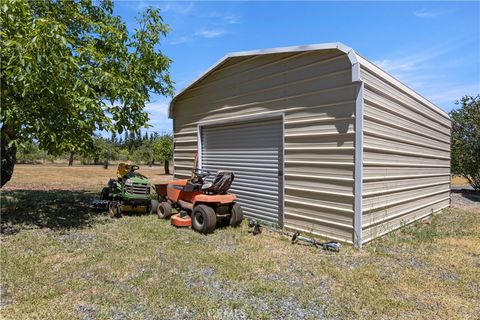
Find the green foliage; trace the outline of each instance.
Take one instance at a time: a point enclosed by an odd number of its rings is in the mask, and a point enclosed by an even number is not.
[[[119,153],[115,145],[111,140],[102,138],[97,138],[95,141],[95,145],[96,153],[100,160],[105,161],[116,160],[118,156]]]
[[[118,160],[119,160],[124,162],[129,160],[129,151],[128,149],[123,147],[119,147],[118,150]]]
[[[461,175],[468,179],[474,189],[480,190],[480,94],[475,97],[466,96],[461,99],[457,104],[459,108],[450,112],[450,116],[452,121],[452,173]]]
[[[145,162],[149,164],[152,164],[153,160],[153,154],[151,146],[151,144],[148,140],[143,142],[143,143],[133,150],[133,151],[130,158],[132,160],[136,163],[140,163]]]
[[[173,155],[173,143],[171,134],[163,134],[153,133],[149,134],[146,132],[143,134],[130,135],[130,138],[125,141],[115,136],[111,138],[105,138],[97,136],[93,137],[93,147],[89,150],[78,154],[75,158],[85,165],[94,164],[104,164],[105,161],[131,161],[140,164],[154,164],[155,161],[161,162],[170,161]],[[30,141],[19,146],[17,163],[34,163],[39,161],[52,160],[57,159],[61,161],[68,161],[71,152],[65,152],[58,156],[47,155],[47,152],[40,148],[37,143]]]
[[[171,134],[164,134],[154,140],[152,147],[155,160],[162,162],[169,161],[171,161],[173,157],[173,138]]]
[[[2,27],[0,33],[1,59],[1,104],[0,123],[9,129],[8,143],[17,145],[24,141],[38,140],[39,147],[51,154],[59,155],[65,152],[80,153],[94,149],[93,133],[99,130],[114,132],[137,131],[148,122],[148,116],[143,107],[149,100],[150,93],[169,95],[173,92],[168,70],[171,62],[159,49],[160,41],[169,33],[168,25],[164,24],[158,9],[148,8],[137,20],[138,26],[131,35],[128,31],[125,22],[113,14],[113,2],[109,0],[94,1],[76,1],[72,0],[52,1],[2,0],[0,8]]]
[[[17,153],[17,162],[22,163],[31,163],[33,164],[40,160],[43,160],[47,158],[47,156],[46,152],[40,149],[37,144],[36,145],[33,141],[29,141],[19,146]]]

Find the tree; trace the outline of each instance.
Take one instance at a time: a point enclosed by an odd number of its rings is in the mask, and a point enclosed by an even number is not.
[[[105,169],[108,169],[109,161],[112,160],[116,160],[119,154],[118,150],[116,148],[115,144],[110,140],[99,137],[95,139],[95,146],[97,158],[101,159],[103,163]]]
[[[9,0],[2,2],[0,9],[2,27],[0,31],[1,62],[1,187],[9,181],[13,173],[17,147],[24,141],[38,141],[39,147],[55,155],[74,150],[79,153],[93,149],[93,133],[101,130],[112,132],[137,131],[148,122],[148,113],[143,110],[151,94],[172,95],[173,89],[168,70],[171,62],[159,49],[161,39],[167,35],[169,28],[163,21],[158,9],[147,8],[137,20],[139,26],[132,32],[128,31],[125,22],[113,14],[113,2],[109,0],[92,1],[65,0],[61,1],[47,0],[43,1]]]
[[[140,165],[143,161],[144,162],[150,165],[152,163],[153,153],[150,145],[148,142],[144,142],[146,143],[143,143],[137,147],[135,147],[131,153],[131,159]]]
[[[154,140],[152,147],[155,159],[164,163],[164,168],[165,174],[170,174],[169,167],[170,162],[173,157],[173,138],[171,134],[164,134]]]
[[[74,159],[74,155],[75,155],[73,151],[71,151],[69,155],[68,165],[71,166],[73,165]]]
[[[20,163],[30,163],[34,164],[39,160],[41,160],[45,158],[45,152],[39,149],[37,144],[32,141],[28,141],[18,146],[17,162]]]
[[[452,169],[453,173],[464,176],[469,182],[475,190],[480,190],[480,94],[475,97],[469,96],[465,96],[460,100],[455,103],[461,107],[450,112],[450,116],[452,121]]]

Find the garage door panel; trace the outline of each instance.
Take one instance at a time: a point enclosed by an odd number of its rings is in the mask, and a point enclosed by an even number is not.
[[[282,119],[268,120],[230,124],[205,126],[201,128],[201,167],[214,173],[221,170],[234,172],[235,176],[230,192],[237,195],[238,201],[242,206],[245,215],[251,217],[282,225],[283,221],[283,178],[282,173],[283,165],[283,125]],[[208,179],[213,180],[213,176]]]
[[[215,173],[222,170],[227,171],[234,171],[236,178],[238,175],[240,179],[241,178],[246,175],[251,176],[255,178],[270,178],[277,177],[278,173],[278,169],[267,169],[257,168],[251,167],[246,169],[242,167],[238,166],[210,166],[209,164],[208,170]],[[208,162],[202,162],[202,164],[206,164]]]

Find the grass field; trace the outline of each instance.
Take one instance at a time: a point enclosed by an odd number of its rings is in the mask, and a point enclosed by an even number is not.
[[[469,185],[469,183],[467,179],[463,177],[459,176],[453,176],[451,180],[452,187],[453,186],[462,186]]]
[[[13,180],[2,190],[1,281],[0,319],[296,319],[480,319],[480,198],[474,194],[452,194],[454,208],[445,210],[426,223],[416,223],[366,245],[360,252],[345,245],[339,254],[300,245],[292,245],[286,238],[269,231],[253,237],[245,224],[239,229],[221,228],[206,236],[184,229],[177,229],[151,215],[128,215],[111,221],[104,213],[90,210],[87,206],[116,169],[106,170],[99,167],[55,167],[18,165]],[[142,172],[155,181],[164,181],[170,177],[159,174],[163,169],[142,167]]]

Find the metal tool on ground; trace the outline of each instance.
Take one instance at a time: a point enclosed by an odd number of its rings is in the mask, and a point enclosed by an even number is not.
[[[341,245],[339,242],[332,241],[326,242],[320,242],[315,239],[307,237],[302,236],[301,237],[300,232],[294,232],[291,239],[292,244],[294,244],[300,242],[304,242],[308,244],[312,245],[318,248],[321,248],[325,250],[330,251],[339,252]]]
[[[170,217],[172,225],[179,227],[191,226],[195,230],[202,233],[208,233],[214,230],[218,221],[223,220],[228,222],[230,226],[236,227],[240,225],[243,219],[243,212],[240,204],[236,202],[236,196],[227,192],[235,178],[233,172],[223,171],[219,171],[211,183],[207,183],[206,179],[213,174],[206,170],[196,168],[197,161],[195,156],[194,166],[191,179],[174,180],[164,184],[155,185],[160,202],[157,211],[159,218],[169,219]],[[173,215],[172,207],[177,210],[179,214]]]
[[[341,245],[339,242],[333,241],[325,242],[321,242],[313,238],[306,237],[300,235],[300,232],[290,232],[282,230],[269,227],[263,226],[256,220],[249,220],[248,226],[252,229],[248,232],[256,235],[262,233],[262,228],[266,228],[271,231],[288,237],[291,239],[291,243],[294,244],[301,242],[329,251],[338,252],[340,251]]]
[[[108,200],[103,200],[95,199],[93,200],[92,200],[90,204],[92,209],[94,210],[101,211],[108,210]]]
[[[248,232],[253,234],[254,236],[262,233],[262,225],[258,222],[253,220],[249,220],[248,226],[253,229],[248,231]]]

